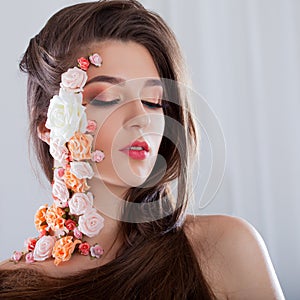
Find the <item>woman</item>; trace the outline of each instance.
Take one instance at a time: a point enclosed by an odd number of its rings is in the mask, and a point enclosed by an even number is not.
[[[11,260],[2,263],[0,277],[0,299],[235,299],[283,299],[282,292],[263,242],[253,227],[239,218],[223,216],[194,216],[185,214],[189,198],[191,162],[196,152],[197,134],[189,104],[179,83],[185,83],[183,63],[178,45],[171,31],[159,16],[144,9],[138,2],[113,0],[78,4],[61,10],[52,17],[38,35],[31,40],[20,64],[21,70],[28,73],[28,106],[31,134],[39,161],[52,187],[53,204],[45,205],[38,210],[34,220],[39,236],[27,239],[24,252],[15,252]],[[172,197],[170,182],[178,179],[177,198]]]

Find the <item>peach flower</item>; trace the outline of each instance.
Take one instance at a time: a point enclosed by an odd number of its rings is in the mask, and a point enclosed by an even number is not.
[[[67,187],[68,188],[77,193],[82,193],[88,190],[89,188],[89,187],[86,182],[86,179],[78,179],[75,175],[71,173],[70,168],[65,169],[64,180]]]
[[[65,219],[62,216],[66,213],[60,208],[53,204],[51,207],[49,207],[46,213],[45,218],[47,223],[53,231],[65,229],[64,228]]]
[[[56,239],[55,237],[51,236],[47,235],[49,236],[44,236],[40,238],[37,242],[34,250],[33,253],[34,260],[39,261],[43,261],[50,257],[52,253],[52,250],[54,246]]]
[[[91,166],[88,162],[71,162],[70,165],[70,172],[78,178],[80,179],[87,178],[91,179],[92,178],[94,174],[93,170]]]
[[[88,134],[84,134],[80,132],[76,132],[74,136],[69,140],[68,145],[69,150],[71,154],[73,160],[77,160],[78,161],[80,160],[91,159],[91,148],[93,139],[92,135]]]
[[[67,91],[71,91],[75,93],[83,91],[83,88],[86,82],[88,77],[86,72],[76,67],[72,68],[69,68],[67,72],[63,73],[61,77],[61,84],[60,86]]]
[[[69,207],[71,215],[72,214],[79,215],[83,214],[88,210],[92,208],[93,202],[93,197],[92,193],[88,192],[87,194],[83,193],[74,193],[72,197],[69,202]]]
[[[103,217],[99,214],[97,213],[96,209],[91,209],[81,216],[79,218],[78,224],[79,224],[78,228],[81,232],[89,237],[93,237],[98,234],[103,227],[104,225],[104,221]]]
[[[56,241],[56,242],[52,251],[52,255],[55,259],[53,264],[58,265],[62,262],[68,261],[71,257],[71,256],[75,249],[76,245],[81,243],[81,241],[76,239],[73,243],[73,237],[71,236],[66,236]]]
[[[48,205],[47,204],[45,205],[40,207],[36,213],[34,218],[35,220],[35,226],[38,231],[42,231],[46,229],[48,226],[46,222],[45,216],[48,209]]]

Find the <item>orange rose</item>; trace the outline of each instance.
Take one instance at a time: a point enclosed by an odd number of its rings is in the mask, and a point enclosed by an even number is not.
[[[71,236],[66,236],[56,241],[56,242],[52,251],[52,256],[55,258],[54,263],[56,265],[60,264],[62,262],[68,261],[71,257],[71,256],[75,249],[76,245],[81,243],[81,241],[76,239],[73,243],[73,237]]]
[[[46,221],[53,231],[60,230],[64,228],[64,225],[65,219],[61,217],[66,213],[61,209],[62,208],[56,206],[53,204],[47,211],[45,217],[45,219]]]
[[[76,132],[74,136],[69,140],[68,144],[68,148],[71,154],[72,159],[77,161],[87,159],[91,159],[91,148],[93,139],[92,135],[88,134],[84,134],[80,132]]]
[[[35,226],[38,231],[42,231],[47,228],[47,225],[45,217],[46,213],[48,209],[48,205],[47,204],[45,205],[40,207],[38,211],[36,213],[34,218]]]
[[[65,169],[64,180],[67,187],[68,188],[75,192],[80,193],[82,193],[88,190],[89,188],[89,186],[88,186],[85,178],[81,179],[78,179],[75,175],[71,173],[70,168]]]

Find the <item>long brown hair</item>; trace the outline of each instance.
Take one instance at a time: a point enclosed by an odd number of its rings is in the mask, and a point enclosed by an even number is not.
[[[20,69],[28,74],[28,109],[32,142],[40,164],[47,178],[51,183],[53,174],[53,160],[49,152],[49,146],[38,138],[37,128],[45,123],[50,99],[58,92],[61,74],[76,64],[77,55],[91,43],[109,40],[133,41],[146,47],[151,55],[161,78],[172,80],[175,84],[166,88],[165,97],[173,98],[164,109],[166,120],[165,133],[158,153],[166,159],[167,167],[157,183],[153,186],[147,184],[129,189],[125,196],[127,202],[150,203],[158,199],[163,200],[160,209],[163,216],[157,220],[140,223],[122,222],[122,233],[125,241],[114,260],[100,267],[59,279],[53,278],[29,269],[20,269],[16,271],[2,271],[0,275],[1,299],[70,299],[75,297],[84,299],[214,299],[213,293],[205,279],[193,250],[183,230],[183,226],[190,190],[191,159],[193,159],[198,141],[195,126],[186,97],[175,83],[185,81],[184,66],[179,47],[172,31],[158,15],[145,9],[139,2],[132,0],[106,0],[95,2],[83,3],[64,8],[52,16],[40,33],[31,40],[20,64]],[[178,179],[176,200],[170,192],[170,181]],[[150,181],[162,171],[157,164],[148,180]],[[180,125],[175,131],[168,118],[176,120]],[[142,211],[136,213],[147,213]]]

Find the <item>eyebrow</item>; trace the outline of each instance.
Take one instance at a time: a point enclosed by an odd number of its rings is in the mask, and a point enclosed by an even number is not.
[[[112,84],[118,84],[123,86],[124,85],[126,80],[122,78],[109,76],[103,75],[99,75],[101,76],[96,76],[86,82],[85,86],[87,86],[89,84],[96,82],[106,82]],[[163,87],[162,81],[159,79],[149,79],[145,82],[144,87],[160,86]]]

